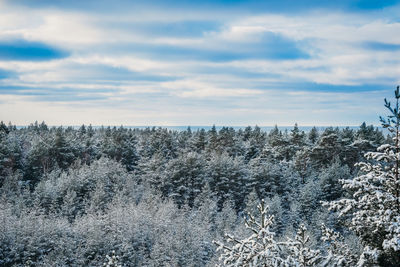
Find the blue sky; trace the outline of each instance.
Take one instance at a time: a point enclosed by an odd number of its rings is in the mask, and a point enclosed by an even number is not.
[[[279,0],[267,1],[221,0],[185,1],[181,0],[151,1],[96,0],[80,1],[19,1],[0,1],[0,120],[25,125],[37,120],[53,125],[161,125],[295,125],[358,125],[364,122],[379,125],[379,115],[384,115],[383,98],[392,98],[393,91],[400,80],[400,3],[396,1],[322,1],[313,0],[299,1]]]

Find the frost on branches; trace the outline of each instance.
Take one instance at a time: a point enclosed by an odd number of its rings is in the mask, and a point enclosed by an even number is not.
[[[106,256],[106,262],[102,265],[105,267],[122,267],[119,263],[119,258],[120,257],[116,256],[115,251],[112,251],[112,255],[111,256],[107,255]]]
[[[290,240],[284,244],[288,247],[290,255],[292,256],[287,259],[291,266],[297,266],[301,267],[312,266],[316,266],[322,259],[321,255],[320,250],[314,250],[310,248],[310,238],[307,234],[307,228],[302,223],[297,231],[297,232],[294,240]]]
[[[218,246],[218,250],[222,252],[219,259],[222,266],[243,266],[247,267],[266,266],[298,267],[315,266],[327,266],[325,265],[317,265],[325,260],[325,257],[321,256],[319,250],[311,249],[310,243],[310,239],[306,232],[307,228],[303,225],[300,226],[294,239],[290,239],[286,242],[277,242],[275,239],[275,233],[271,231],[274,216],[268,214],[269,207],[265,205],[264,199],[257,207],[260,214],[260,222],[256,221],[255,217],[248,215],[248,219],[245,219],[246,227],[251,230],[252,234],[244,240],[240,240],[230,235],[225,235],[227,244],[219,242],[213,242]]]
[[[345,267],[346,266],[351,267],[356,266],[357,260],[356,256],[353,253],[348,246],[344,241],[342,236],[338,232],[332,231],[334,230],[327,228],[323,223],[322,228],[322,235],[321,240],[329,245],[327,249],[327,254],[324,258],[323,263],[322,261],[321,266],[341,266]],[[362,265],[358,265],[361,267]]]
[[[257,222],[255,218],[250,214],[245,221],[246,227],[252,231],[252,235],[243,240],[239,240],[232,236],[227,234],[226,237],[228,245],[218,242],[214,242],[218,245],[218,250],[223,252],[221,253],[220,260],[223,266],[244,266],[248,267],[263,266],[285,266],[285,260],[280,257],[279,252],[280,248],[274,238],[275,233],[270,230],[273,223],[274,216],[268,214],[269,207],[265,205],[264,199],[257,207],[261,216],[260,222]]]
[[[372,261],[378,260],[380,265],[387,266],[392,266],[400,261],[400,187],[399,183],[400,143],[400,131],[399,133],[400,122],[399,101],[400,97],[399,86],[395,92],[396,103],[394,108],[385,98],[385,107],[391,112],[387,119],[381,118],[382,125],[390,131],[393,135],[394,144],[386,144],[379,147],[376,152],[370,152],[365,154],[366,162],[358,163],[362,174],[352,180],[342,180],[343,188],[348,189],[351,193],[353,197],[332,202],[327,204],[330,210],[337,211],[340,217],[349,218],[350,227],[361,239],[365,247],[364,252],[360,259],[360,265],[367,264],[368,259]]]
[[[252,234],[246,239],[240,240],[230,235],[226,235],[226,244],[219,242],[213,242],[218,246],[218,250],[222,252],[219,259],[221,266],[233,266],[256,267],[260,266],[283,267],[306,267],[310,266],[327,267],[351,267],[356,266],[356,260],[351,251],[344,242],[342,237],[337,233],[323,225],[322,230],[322,241],[327,244],[327,248],[324,254],[319,250],[312,249],[310,238],[307,232],[307,228],[301,224],[293,240],[289,238],[286,242],[277,242],[275,239],[275,233],[270,230],[273,223],[273,215],[268,214],[268,209],[263,200],[257,208],[261,216],[259,223],[251,214],[245,221],[247,227],[251,230]]]

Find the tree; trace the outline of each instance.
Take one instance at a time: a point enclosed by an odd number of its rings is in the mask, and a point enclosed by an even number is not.
[[[123,266],[119,264],[119,256],[116,255],[114,250],[113,249],[111,256],[107,255],[106,256],[106,260],[103,265],[103,266],[108,267],[119,267]]]
[[[212,191],[216,193],[218,200],[218,208],[221,209],[225,201],[232,200],[235,202],[235,206],[237,210],[241,210],[243,208],[245,195],[252,190],[247,191],[246,185],[248,180],[249,175],[242,157],[231,158],[227,153],[220,154],[214,153],[208,162],[207,173],[209,184]]]
[[[318,129],[315,127],[313,127],[308,134],[308,140],[313,144],[315,144],[317,141],[319,137]]]
[[[319,174],[319,183],[322,191],[321,196],[324,200],[328,201],[332,201],[337,199],[341,197],[344,191],[342,189],[341,185],[339,181],[346,178],[351,176],[350,170],[348,166],[341,164],[339,159],[336,159],[332,165],[327,168],[322,170]]]
[[[305,135],[304,131],[300,131],[300,130],[298,127],[297,123],[295,123],[294,127],[291,131],[290,136],[291,139],[290,140],[292,144],[293,145],[299,147],[304,145],[304,139]]]
[[[200,153],[205,150],[206,144],[207,144],[206,137],[206,133],[204,129],[200,129],[202,130],[197,130],[192,136],[190,140],[189,139],[191,149],[196,152]]]
[[[396,266],[400,260],[400,182],[399,178],[400,156],[400,131],[400,112],[399,108],[400,92],[399,85],[395,91],[396,107],[392,107],[390,102],[385,99],[385,107],[390,111],[390,115],[385,119],[381,117],[382,125],[390,131],[394,136],[394,145],[386,144],[379,147],[376,152],[369,152],[365,154],[367,162],[357,163],[361,170],[362,174],[352,180],[342,180],[343,188],[351,191],[351,197],[327,203],[329,209],[337,211],[341,217],[350,217],[349,223],[350,227],[361,239],[366,251],[375,251],[380,265],[387,266]]]
[[[26,162],[24,170],[24,180],[28,182],[32,187],[40,181],[43,174],[50,172],[55,164],[55,159],[52,155],[52,152],[54,140],[50,138],[43,138],[38,135],[38,136],[31,141],[31,146],[26,156]]]
[[[320,250],[315,250],[310,248],[310,238],[306,231],[308,231],[304,224],[301,224],[297,232],[294,240],[290,240],[287,242],[288,248],[292,257],[291,257],[290,261],[292,265],[300,267],[316,266],[322,259]]]
[[[163,192],[166,192],[167,196],[174,199],[180,208],[187,203],[192,208],[196,196],[199,195],[204,185],[206,180],[204,176],[205,170],[205,161],[202,155],[194,152],[189,152],[178,157],[178,158],[170,160],[166,167],[165,179],[163,187]]]
[[[274,220],[274,216],[268,214],[269,207],[265,205],[264,201],[262,201],[258,207],[258,210],[260,214],[260,222],[257,222],[255,218],[250,214],[245,220],[246,227],[253,233],[249,237],[242,240],[236,238],[228,234],[226,235],[227,243],[215,242],[218,247],[218,250],[222,251],[220,258],[220,262],[225,266],[243,266],[247,267],[258,266],[278,266],[285,263],[286,260],[280,257],[279,248],[278,244],[275,239],[275,233],[270,230]]]
[[[340,267],[338,266],[347,267],[351,267],[355,266],[357,262],[357,258],[344,241],[342,236],[337,232],[336,232],[322,224],[322,235],[321,240],[328,245],[327,250],[327,254],[324,258],[323,262],[320,264],[323,266],[329,266]],[[366,265],[357,265],[361,267]]]
[[[52,155],[60,168],[64,170],[65,170],[71,165],[74,160],[75,156],[74,156],[72,148],[68,142],[65,137],[65,133],[61,127],[60,126],[57,130],[54,142],[54,146],[52,150]]]

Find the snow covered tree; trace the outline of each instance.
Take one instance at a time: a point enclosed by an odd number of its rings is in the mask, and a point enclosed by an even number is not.
[[[304,145],[305,133],[298,128],[298,124],[296,123],[295,122],[294,128],[291,130],[290,135],[290,140],[292,144],[292,145],[296,146],[300,146]]]
[[[308,136],[307,136],[309,141],[313,144],[314,144],[318,141],[319,135],[318,129],[315,127],[313,127],[308,134]]]
[[[319,173],[318,177],[319,185],[322,191],[320,196],[324,199],[322,200],[331,201],[340,198],[344,191],[342,189],[341,185],[339,181],[347,178],[351,176],[350,170],[348,166],[341,164],[340,160],[337,158],[328,168],[324,169]]]
[[[37,184],[41,179],[42,175],[52,170],[55,163],[55,159],[52,155],[53,141],[50,137],[43,138],[38,135],[37,137],[32,140],[30,144],[31,146],[27,153],[26,157],[26,161],[24,171],[24,180],[29,182],[33,186]]]
[[[329,165],[334,159],[340,155],[343,150],[339,133],[339,129],[335,129],[331,127],[327,127],[318,142],[312,149],[310,156],[311,162],[313,163],[312,165],[318,168],[320,167]]]
[[[355,266],[357,261],[356,256],[350,249],[348,245],[344,242],[343,238],[339,233],[332,230],[333,229],[327,228],[323,223],[322,228],[322,235],[321,240],[328,244],[327,253],[328,253],[324,258],[323,263],[322,261],[321,266],[334,266],[351,267]],[[365,265],[360,265],[363,266]]]
[[[221,209],[225,201],[233,200],[235,204],[235,208],[239,210],[243,208],[245,195],[247,193],[246,182],[248,179],[248,171],[245,166],[243,158],[239,157],[233,158],[226,153],[220,154],[214,153],[208,163],[207,172],[208,179],[211,190],[216,193],[218,200],[218,207]]]
[[[119,267],[123,266],[119,264],[119,258],[115,253],[115,251],[112,251],[112,255],[111,256],[107,255],[106,256],[106,260],[104,264],[103,265],[103,266],[108,267]]]
[[[205,170],[205,160],[201,154],[190,152],[180,155],[178,158],[170,160],[166,167],[165,180],[163,186],[163,192],[166,192],[166,196],[167,196],[175,200],[179,207],[187,204],[191,207],[193,206],[195,198],[201,192],[206,180],[204,176]]]
[[[286,243],[290,252],[291,257],[289,260],[292,266],[305,267],[314,266],[322,260],[321,252],[318,250],[311,249],[310,243],[311,243],[309,235],[307,233],[307,229],[304,224],[301,224],[297,232],[294,240],[290,240]]]
[[[320,186],[316,180],[312,179],[310,179],[299,191],[299,196],[298,194],[297,200],[299,204],[300,217],[304,220],[307,220],[307,222],[310,222],[313,215],[317,211],[320,206],[319,202],[321,199],[322,194]]]
[[[61,169],[65,170],[71,165],[75,158],[75,156],[73,153],[72,148],[69,142],[66,140],[64,131],[61,127],[57,128],[57,129],[54,141],[54,145],[51,152],[51,155],[55,160],[58,165]]]
[[[352,180],[342,180],[343,188],[348,189],[353,196],[328,203],[329,209],[337,211],[341,217],[350,217],[349,223],[351,228],[361,239],[365,247],[364,251],[375,251],[375,256],[369,256],[373,259],[378,257],[379,264],[383,266],[396,266],[400,261],[400,179],[399,175],[400,159],[400,113],[399,109],[400,91],[398,86],[395,92],[396,103],[394,108],[390,102],[385,99],[385,107],[391,112],[387,119],[381,118],[383,126],[389,130],[394,136],[394,145],[388,144],[380,146],[376,152],[369,152],[365,154],[367,162],[357,163],[361,170],[362,174]]]
[[[2,185],[6,176],[11,173],[17,170],[21,170],[23,168],[22,155],[23,146],[22,148],[23,143],[21,139],[18,135],[16,135],[11,132],[7,134],[3,133],[0,129],[0,186]]]
[[[206,137],[207,139],[206,133],[204,129],[200,129],[194,133],[189,141],[189,145],[192,150],[199,153],[205,150],[205,149],[207,142]]]
[[[275,233],[270,230],[274,220],[274,216],[268,214],[269,207],[265,205],[264,201],[262,201],[258,207],[258,210],[260,214],[260,221],[258,222],[252,215],[248,215],[248,218],[245,219],[245,224],[247,228],[251,230],[252,234],[249,237],[242,240],[236,238],[228,234],[226,235],[227,243],[215,242],[219,250],[223,251],[220,257],[220,262],[225,266],[244,266],[248,267],[265,266],[282,266],[285,264],[286,260],[280,257],[280,250],[278,244],[275,239]]]

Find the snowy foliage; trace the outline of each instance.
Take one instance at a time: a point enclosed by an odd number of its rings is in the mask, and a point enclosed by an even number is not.
[[[268,206],[262,201],[258,208],[260,215],[260,220],[258,223],[252,215],[248,215],[248,218],[245,219],[245,225],[252,233],[247,239],[240,240],[228,234],[226,235],[227,245],[217,241],[218,249],[222,251],[220,259],[224,266],[246,266],[250,267],[261,266],[280,266],[285,264],[285,260],[280,257],[279,252],[279,247],[275,239],[275,233],[269,230],[273,223],[274,216],[268,214]]]
[[[351,251],[349,247],[344,241],[343,237],[339,233],[332,230],[332,229],[327,228],[323,223],[322,228],[322,235],[321,240],[325,242],[328,246],[327,249],[328,253],[323,262],[321,266],[346,266],[350,267],[355,266],[356,260],[356,255]]]
[[[325,259],[331,242],[319,240],[321,221],[343,234],[346,242],[349,235],[328,211],[321,207],[320,200],[335,200],[347,194],[337,183],[339,179],[350,178],[356,174],[353,162],[360,160],[363,152],[382,144],[382,133],[373,127],[363,124],[359,130],[344,128],[313,129],[308,133],[303,132],[296,124],[292,130],[281,131],[277,126],[268,133],[256,126],[238,130],[231,127],[177,131],[157,127],[140,129],[118,127],[49,127],[44,123],[34,123],[24,128],[0,123],[0,266],[100,266],[113,249],[121,266],[213,266],[219,262],[212,240],[222,240],[224,232],[231,233],[227,247],[238,245],[235,240],[244,242],[245,246],[234,248],[242,253],[244,260],[249,258],[274,262],[279,265],[299,266],[313,262],[312,255]],[[269,208],[270,215],[263,212],[265,220],[261,220],[261,214],[247,217],[249,229],[239,223],[245,211],[252,211],[262,197]],[[371,245],[362,255],[364,262],[374,259],[375,247]],[[268,248],[267,252],[250,249],[250,245]],[[308,226],[308,233],[302,228],[296,231],[301,222]],[[348,246],[355,256],[358,250]],[[266,229],[260,230],[263,221]]]
[[[300,225],[294,238],[288,238],[283,242],[278,241],[275,233],[271,230],[273,223],[274,216],[268,214],[269,208],[262,199],[258,209],[260,220],[258,221],[254,216],[249,214],[245,220],[245,224],[252,234],[246,238],[242,239],[237,238],[229,234],[225,235],[225,242],[214,241],[220,252],[220,266],[247,266],[249,267],[268,266],[302,267],[313,266],[326,267],[330,266],[339,267],[345,267],[356,266],[357,258],[354,253],[344,241],[343,237],[338,233],[322,225],[322,234],[321,241],[325,247],[323,251],[314,248],[304,223]],[[366,252],[364,259],[372,256]]]
[[[307,233],[307,229],[304,224],[301,224],[297,232],[294,240],[289,240],[286,244],[290,252],[291,257],[288,260],[290,265],[299,267],[316,266],[322,259],[320,250],[315,250],[311,248],[310,243],[310,238]]]
[[[103,265],[103,266],[108,267],[121,267],[121,265],[119,263],[119,257],[116,255],[114,250],[113,249],[111,256],[107,255],[106,256],[106,260],[104,264]]]
[[[368,152],[365,155],[367,161],[358,163],[358,165],[362,174],[352,179],[342,180],[343,188],[348,190],[351,194],[351,198],[344,198],[330,203],[326,203],[330,210],[336,210],[340,217],[349,218],[350,229],[354,231],[362,240],[365,247],[359,264],[364,265],[370,260],[374,263],[378,258],[379,264],[390,265],[396,263],[400,260],[400,179],[399,175],[400,161],[400,122],[399,103],[400,95],[399,86],[395,92],[396,100],[396,105],[393,109],[390,102],[385,99],[385,105],[391,113],[387,119],[380,118],[384,127],[388,128],[394,135],[394,144],[386,144],[379,147],[376,152]]]

